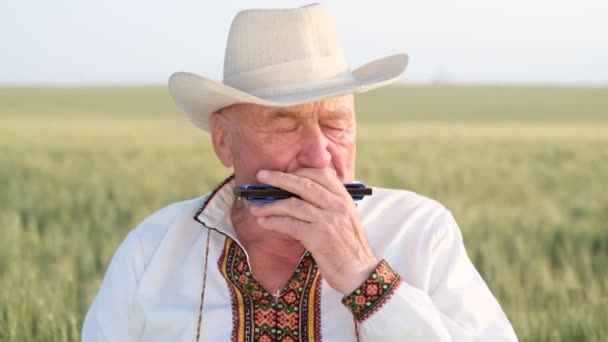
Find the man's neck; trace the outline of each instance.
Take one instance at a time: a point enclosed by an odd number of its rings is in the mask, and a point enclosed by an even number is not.
[[[277,294],[283,289],[293,273],[305,250],[304,246],[297,240],[284,235],[280,235],[266,230],[258,226],[255,218],[250,214],[248,206],[242,200],[238,200],[233,203],[231,211],[231,218],[233,226],[240,243],[247,253],[252,273],[257,281],[269,292],[273,294]]]

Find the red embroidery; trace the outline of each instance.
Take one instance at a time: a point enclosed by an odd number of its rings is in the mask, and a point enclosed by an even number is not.
[[[223,253],[218,263],[221,272],[227,281],[231,294],[233,317],[233,326],[232,341],[238,342],[245,341],[279,341],[283,342],[296,341],[321,341],[320,326],[320,273],[314,260],[309,252],[304,255],[288,284],[276,300],[253,278],[246,260],[246,255],[239,245],[227,236]]]
[[[399,275],[395,273],[385,260],[382,260],[368,279],[358,288],[342,300],[342,303],[348,307],[352,312],[356,320],[360,323],[371,316],[375,312],[381,308],[388,299],[393,295],[395,290],[398,288],[402,281]]]

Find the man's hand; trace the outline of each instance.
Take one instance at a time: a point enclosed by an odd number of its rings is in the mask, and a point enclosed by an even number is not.
[[[256,204],[251,207],[251,212],[257,219],[258,224],[263,228],[286,234],[300,241],[313,255],[323,276],[332,288],[346,295],[350,294],[368,278],[379,262],[372,252],[359,219],[355,204],[343,185],[329,169],[300,169],[292,173],[261,170],[256,177],[261,182],[281,188],[298,195],[301,199],[294,197],[265,204]]]

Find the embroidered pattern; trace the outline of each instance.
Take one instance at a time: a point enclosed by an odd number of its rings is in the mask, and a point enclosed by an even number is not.
[[[199,307],[199,312],[196,331],[195,340],[197,342],[200,340],[200,333],[203,315],[204,295],[205,295],[206,281],[208,265],[208,261],[210,242],[210,238],[211,230],[207,230],[207,237],[205,246],[204,265],[203,277],[202,281],[201,290],[201,297]],[[200,208],[197,211],[193,219],[198,222],[205,226],[205,224],[198,219],[198,215],[205,209],[207,205],[220,188],[222,187],[234,178],[234,173],[221,182],[204,201]]]
[[[200,221],[198,217],[204,210],[210,202],[211,200],[221,188],[229,182],[233,180],[235,175],[231,174],[218,184],[204,200],[202,204],[196,212],[194,216],[193,217],[194,220],[204,225],[206,225],[204,223]]]
[[[233,320],[232,341],[237,342],[247,341],[264,342],[280,341],[284,342],[307,341],[321,341],[320,323],[320,273],[315,262],[310,253],[306,252],[286,286],[276,299],[269,293],[253,278],[244,252],[239,245],[227,236],[224,249],[218,263],[219,269],[228,283],[232,301]]]
[[[368,318],[375,312],[380,309],[385,302],[392,296],[397,288],[401,285],[402,281],[401,277],[391,268],[385,260],[382,260],[368,279],[358,288],[349,295],[343,298],[342,303],[350,309],[356,320],[360,323],[364,321]]]

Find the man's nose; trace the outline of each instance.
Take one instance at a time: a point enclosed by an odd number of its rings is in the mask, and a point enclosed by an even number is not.
[[[331,162],[331,155],[328,148],[330,141],[324,134],[318,124],[311,125],[307,125],[304,129],[302,137],[301,149],[298,155],[298,164],[304,167],[321,169],[329,166]]]

